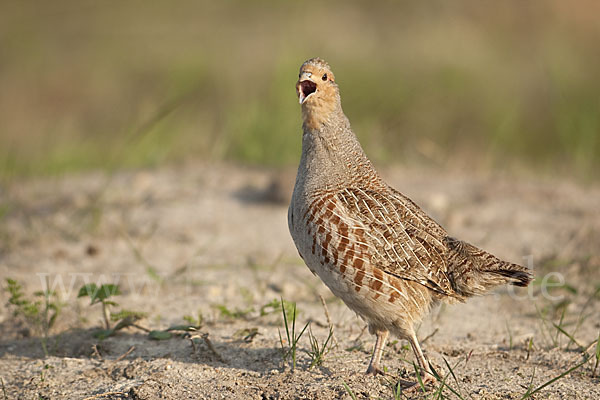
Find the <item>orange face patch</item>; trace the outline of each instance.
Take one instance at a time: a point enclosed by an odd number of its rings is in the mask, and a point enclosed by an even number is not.
[[[304,124],[308,129],[319,129],[328,119],[331,114],[340,104],[339,91],[337,86],[334,82],[334,76],[327,65],[309,60],[301,68],[298,82],[296,84],[296,91],[301,105]]]

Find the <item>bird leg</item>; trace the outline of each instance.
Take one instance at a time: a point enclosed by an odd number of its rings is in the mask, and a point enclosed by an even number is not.
[[[424,385],[428,383],[434,382],[434,378],[432,372],[426,359],[420,347],[416,334],[412,332],[408,339],[415,355],[419,368],[418,372]]]
[[[376,341],[370,363],[366,372],[368,374],[374,375],[383,374],[383,373],[379,367],[380,362],[383,351],[389,332],[387,330],[383,331],[376,331]]]

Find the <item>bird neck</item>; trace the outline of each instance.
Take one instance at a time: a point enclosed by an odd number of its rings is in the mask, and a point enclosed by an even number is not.
[[[329,123],[331,119],[335,119],[343,115],[339,93],[336,89],[332,91],[325,91],[319,94],[319,97],[315,97],[311,98],[302,104],[302,110],[303,126],[305,129],[318,130]]]
[[[302,146],[302,154],[299,175],[304,177],[305,182],[301,182],[307,189],[320,190],[324,189],[333,190],[345,187],[368,185],[374,182],[382,182],[373,166],[365,154],[361,146],[340,106],[330,117],[316,129],[311,129],[305,122],[303,126],[304,130]]]

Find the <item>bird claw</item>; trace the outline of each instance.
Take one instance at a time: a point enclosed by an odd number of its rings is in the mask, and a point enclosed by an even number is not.
[[[417,391],[423,387],[424,387],[435,382],[435,379],[431,375],[426,373],[424,376],[421,376],[421,381],[410,381],[400,380],[399,383],[404,391],[409,393]],[[421,383],[419,383],[422,382],[422,386]]]
[[[378,375],[385,375],[385,373],[380,369],[371,365],[370,364],[366,372],[367,375],[377,376]]]

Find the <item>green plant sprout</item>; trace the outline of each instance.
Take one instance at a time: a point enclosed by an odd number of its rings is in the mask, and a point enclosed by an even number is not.
[[[36,333],[41,334],[41,345],[45,356],[48,356],[47,342],[49,337],[50,330],[54,325],[60,312],[61,304],[58,300],[56,292],[48,289],[48,284],[46,284],[46,290],[42,291],[36,291],[33,296],[44,298],[41,300],[34,300],[26,298],[23,289],[22,285],[15,280],[8,278],[6,280],[7,286],[5,290],[10,296],[7,304],[13,308],[13,315],[16,317],[21,317]]]
[[[90,297],[90,306],[99,303],[102,305],[102,313],[104,320],[106,330],[110,330],[111,328],[109,307],[118,305],[117,303],[109,299],[114,296],[121,294],[119,286],[114,284],[102,284],[99,288],[94,282],[81,287],[78,294],[78,298],[86,297]]]
[[[151,332],[147,329],[137,325],[137,321],[146,317],[146,313],[122,309],[118,312],[111,313],[109,308],[118,306],[119,304],[111,300],[112,297],[121,294],[119,286],[114,284],[102,284],[99,288],[96,284],[92,283],[81,287],[78,294],[78,298],[85,297],[90,297],[90,306],[99,303],[102,305],[102,312],[105,328],[94,333],[94,336],[100,339],[104,339],[112,335],[119,330],[132,326],[137,328],[146,332]],[[111,321],[116,323],[114,327],[111,327]]]
[[[293,306],[291,324],[291,330],[289,324],[289,323],[284,304],[285,304],[283,299],[281,299],[281,310],[283,315],[285,330],[286,328],[287,346],[285,344],[280,330],[278,329],[280,343],[282,350],[282,355],[284,363],[291,355],[292,361],[292,371],[294,371],[296,364],[297,344],[300,339],[307,328],[309,324],[308,322],[297,336],[295,327],[296,325],[296,304],[292,302]]]
[[[322,346],[312,332],[312,327],[309,326],[308,335],[310,343],[311,349],[307,351],[311,359],[311,362],[309,368],[322,365],[325,357],[331,348],[331,340],[333,336],[333,328],[331,325],[329,328],[329,333]]]

